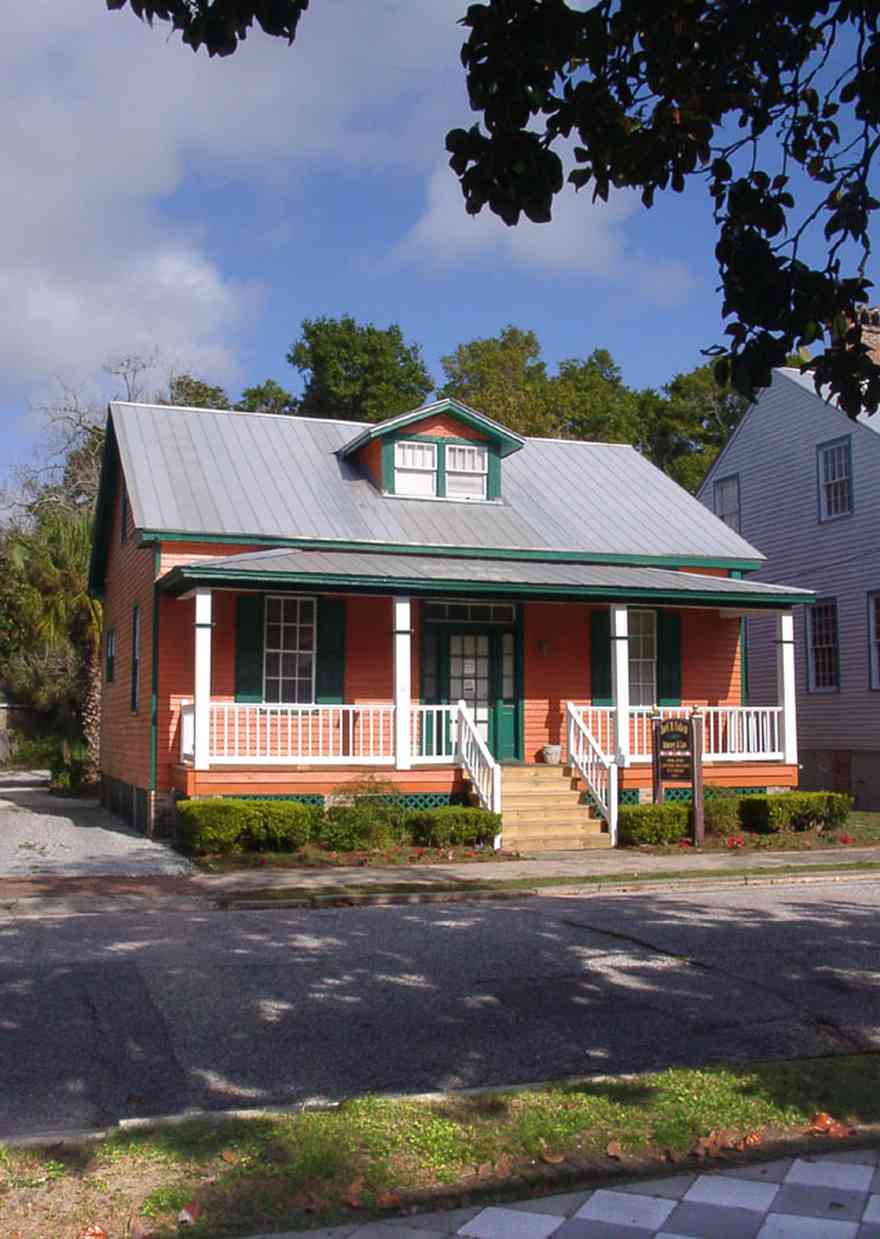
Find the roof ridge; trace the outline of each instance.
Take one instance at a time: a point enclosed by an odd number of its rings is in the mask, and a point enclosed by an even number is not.
[[[365,427],[374,425],[376,423],[334,418],[321,418],[296,414],[274,414],[234,409],[218,409],[207,406],[184,406],[153,402],[114,400],[109,401],[111,407],[121,406],[144,409],[207,413],[214,415],[233,415],[237,417],[255,417],[281,420],[287,422],[295,421],[303,422],[360,426]]]

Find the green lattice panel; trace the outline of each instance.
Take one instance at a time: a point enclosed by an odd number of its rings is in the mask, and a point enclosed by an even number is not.
[[[690,788],[666,788],[664,797],[667,802],[690,802],[692,798],[692,792]]]
[[[635,788],[630,788],[621,790],[619,798],[619,803],[632,805],[636,805],[640,803],[639,794],[639,789]]]
[[[320,794],[267,794],[263,795],[245,794],[222,798],[241,800],[254,800],[261,801],[265,800],[297,802],[302,804],[324,806],[324,796]]]

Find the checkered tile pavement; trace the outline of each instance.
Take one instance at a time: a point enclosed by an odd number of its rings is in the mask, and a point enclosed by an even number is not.
[[[784,1160],[706,1173],[689,1173],[608,1188],[544,1197],[510,1205],[432,1213],[308,1232],[311,1239],[431,1239],[454,1235],[477,1239],[755,1239],[880,1239],[880,1149]]]

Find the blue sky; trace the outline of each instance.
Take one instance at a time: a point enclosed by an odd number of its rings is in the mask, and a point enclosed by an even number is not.
[[[644,211],[634,196],[620,195],[604,208],[571,191],[559,203],[553,225],[507,228],[492,217],[467,218],[443,148],[447,128],[472,123],[459,59],[461,0],[315,0],[293,48],[254,33],[230,61],[195,56],[161,26],[152,31],[125,12],[108,14],[99,0],[11,0],[13,37],[0,50],[4,169],[0,282],[7,311],[0,346],[0,474],[31,455],[42,431],[38,406],[54,398],[60,381],[101,402],[101,362],[125,353],[158,351],[155,386],[175,367],[226,385],[231,395],[269,376],[297,390],[300,380],[284,359],[304,317],[350,313],[362,321],[399,322],[407,339],[418,341],[438,382],[441,356],[462,341],[495,333],[508,322],[537,331],[549,362],[607,347],[632,385],[657,386],[698,362],[700,349],[722,338],[709,204],[699,186]]]

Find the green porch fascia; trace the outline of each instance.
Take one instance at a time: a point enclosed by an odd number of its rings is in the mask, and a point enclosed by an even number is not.
[[[796,595],[739,592],[735,595],[717,590],[665,590],[600,586],[553,586],[532,584],[415,578],[394,578],[337,574],[276,572],[272,573],[225,569],[219,571],[208,564],[176,567],[159,579],[159,589],[177,596],[199,587],[270,591],[280,587],[322,592],[431,596],[463,595],[500,598],[613,603],[651,602],[658,606],[710,605],[720,607],[775,610],[815,602],[813,594],[801,593]]]

